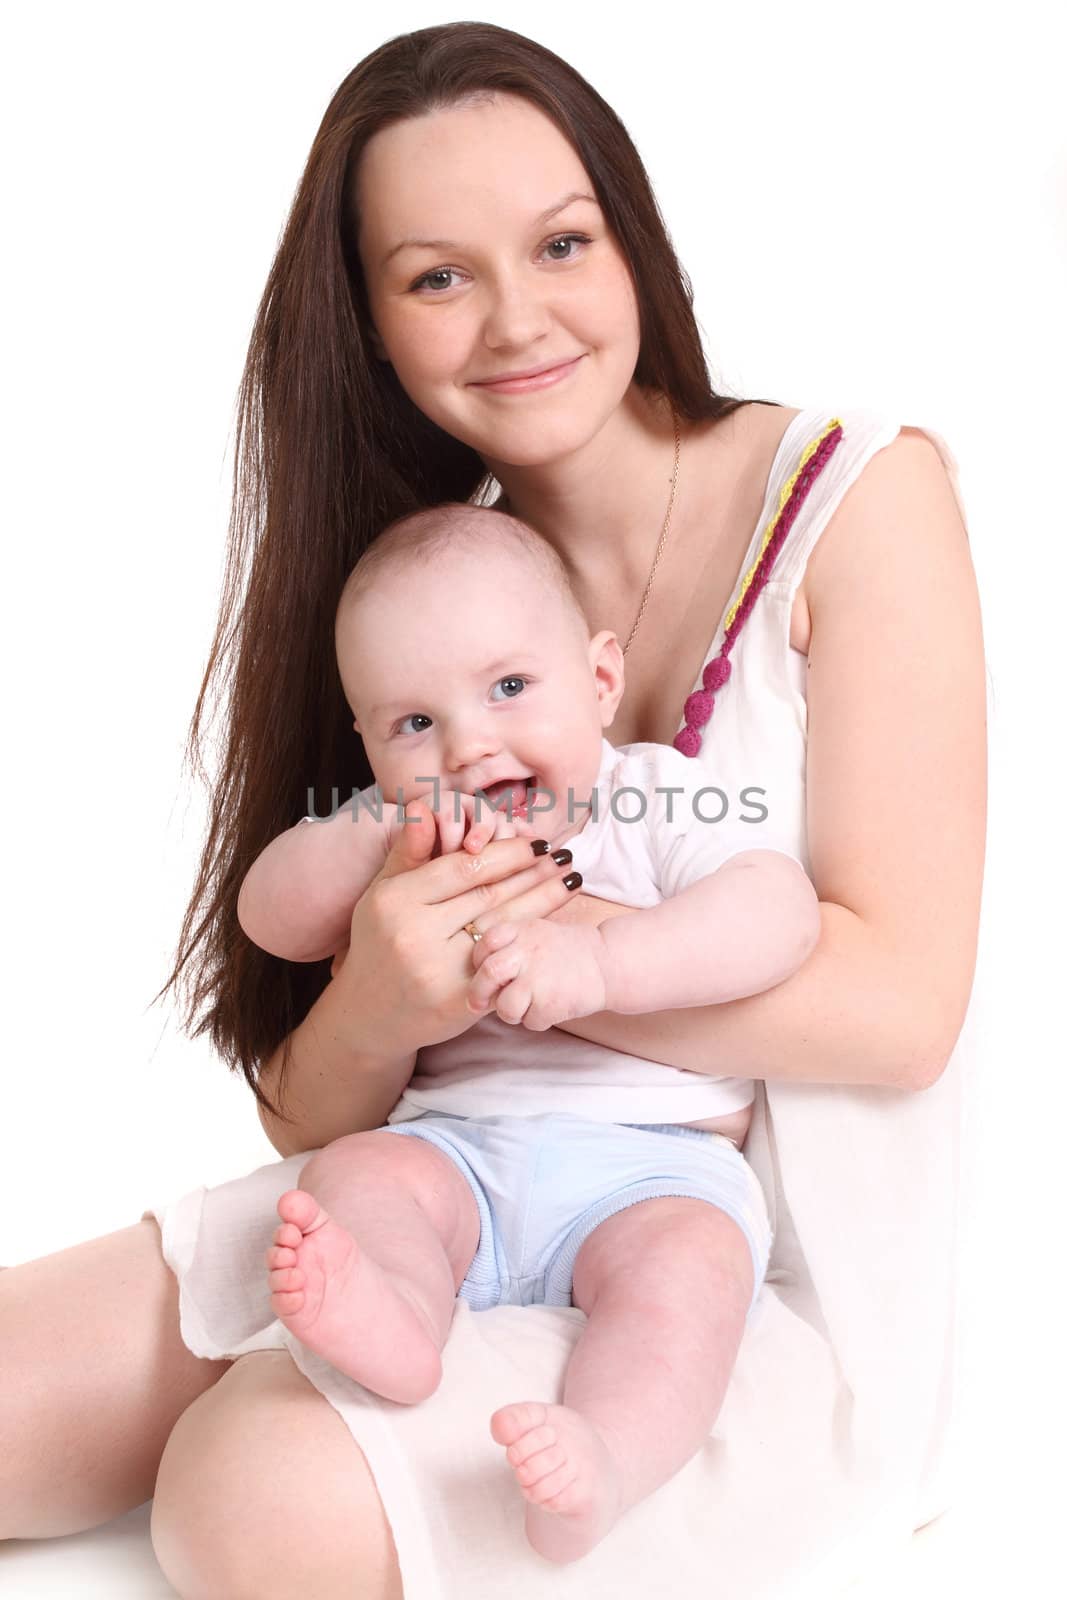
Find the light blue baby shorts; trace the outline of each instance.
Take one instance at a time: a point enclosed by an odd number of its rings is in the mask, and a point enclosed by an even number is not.
[[[676,1124],[623,1124],[589,1120],[566,1113],[470,1118],[434,1111],[407,1122],[387,1125],[382,1131],[424,1139],[439,1148],[463,1174],[477,1202],[481,1225],[479,1245],[459,1293],[477,1312],[501,1305],[572,1305],[572,1271],[583,1241],[602,1221],[638,1202],[666,1195],[707,1200],[728,1214],[743,1231],[753,1258],[754,1288],[749,1317],[767,1268],[773,1236],[761,1184],[737,1147],[724,1135]]]

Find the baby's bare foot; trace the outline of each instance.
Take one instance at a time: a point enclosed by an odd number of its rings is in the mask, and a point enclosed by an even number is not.
[[[507,1405],[494,1413],[489,1421],[493,1439],[508,1447],[505,1453],[527,1502],[525,1529],[530,1545],[546,1558],[560,1565],[577,1560],[604,1538],[622,1513],[622,1476],[607,1442],[590,1421],[569,1407],[539,1402],[526,1402]]]
[[[412,1404],[434,1392],[441,1380],[440,1354],[414,1306],[393,1286],[384,1270],[362,1250],[353,1235],[332,1219],[311,1195],[297,1188],[282,1195],[276,1208],[282,1221],[266,1254],[272,1311],[299,1340],[342,1372],[373,1391],[397,1402]]]

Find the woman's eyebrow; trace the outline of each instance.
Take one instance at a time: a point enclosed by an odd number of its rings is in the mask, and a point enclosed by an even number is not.
[[[460,249],[456,241],[447,239],[406,238],[391,248],[382,261],[383,269],[395,255],[407,248]],[[533,226],[542,225],[575,201],[587,201],[595,205],[598,203],[593,195],[581,192],[572,192],[534,219]]]

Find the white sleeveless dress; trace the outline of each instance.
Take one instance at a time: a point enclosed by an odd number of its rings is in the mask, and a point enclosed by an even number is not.
[[[406,1600],[464,1600],[505,1590],[513,1600],[673,1599],[712,1592],[740,1600],[833,1595],[860,1572],[875,1569],[920,1526],[947,1508],[951,1497],[947,1451],[955,1369],[965,1081],[975,1042],[973,996],[967,1022],[942,1078],[924,1093],[860,1086],[757,1081],[754,1120],[743,1152],[763,1185],[775,1238],[769,1271],[743,1341],[725,1403],[703,1449],[670,1482],[628,1513],[599,1547],[570,1567],[555,1567],[529,1548],[523,1530],[525,1503],[487,1421],[496,1408],[521,1399],[561,1400],[564,1367],[586,1319],[577,1307],[501,1307],[477,1313],[458,1300],[437,1393],[413,1407],[374,1396],[301,1346],[270,1312],[263,1258],[277,1223],[276,1200],[296,1183],[307,1152],[143,1213],[161,1224],[165,1257],[181,1282],[181,1337],[199,1357],[232,1358],[261,1349],[285,1349],[349,1427],[373,1472],[395,1538]],[[789,646],[792,602],[817,538],[870,458],[897,437],[899,424],[872,411],[808,408],[791,420],[772,466],[759,523],[706,660],[718,654],[732,609],[812,445],[840,422],[841,436],[808,491],[731,652],[732,676],[718,696],[698,756],[727,795],[756,782],[775,794],[777,833],[810,871],[805,822],[806,657]],[[960,501],[957,464],[942,436],[924,428],[941,455]]]

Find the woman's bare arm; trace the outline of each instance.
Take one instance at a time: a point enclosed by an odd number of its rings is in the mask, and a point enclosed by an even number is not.
[[[893,991],[893,969],[864,921],[840,905],[819,903],[821,934],[814,952],[791,978],[759,994],[729,1002],[633,1015],[606,1012],[557,1024],[562,1030],[609,1047],[688,1070],[722,1076],[919,1087],[932,1075],[930,1054],[907,1011],[908,995]],[[605,904],[589,898],[585,907],[567,905],[553,917],[598,920]],[[594,919],[589,907],[600,908]]]
[[[344,1134],[382,1127],[410,1079],[416,1054],[380,1055],[358,1047],[358,1036],[342,985],[335,978],[289,1037],[291,1051],[281,1108],[291,1122],[275,1117],[257,1102],[260,1121],[271,1144],[283,1156],[321,1148]],[[276,1105],[283,1047],[279,1047],[260,1070],[259,1085]]]
[[[813,629],[808,661],[807,809],[811,875],[820,899],[821,936],[814,952],[791,978],[764,993],[714,1006],[627,1016],[604,1013],[559,1025],[573,1034],[690,1070],[780,1080],[926,1088],[941,1075],[962,1027],[975,971],[986,830],[986,690],[980,605],[966,532],[937,450],[920,432],[907,430],[872,458],[846,495],[815,549],[805,582]],[[552,915],[594,921],[627,911],[584,896]]]

